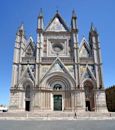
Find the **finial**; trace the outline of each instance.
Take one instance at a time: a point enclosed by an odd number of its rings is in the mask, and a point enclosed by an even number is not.
[[[33,42],[33,39],[31,35],[29,38],[29,41]]]
[[[59,12],[57,8],[56,13],[57,15]]]
[[[76,17],[76,14],[74,8],[72,12],[72,17]]]
[[[56,13],[58,14],[59,13],[58,6],[56,6]]]
[[[95,29],[93,23],[91,23],[91,26],[90,31],[95,31]]]
[[[18,29],[17,34],[19,34],[24,35],[24,24],[22,22]]]
[[[43,12],[41,7],[40,10],[39,17],[43,17]]]
[[[20,30],[24,30],[24,26],[23,21],[19,29]]]

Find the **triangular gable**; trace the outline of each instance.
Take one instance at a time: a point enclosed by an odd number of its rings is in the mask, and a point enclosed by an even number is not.
[[[26,53],[29,53],[33,56],[35,49],[35,45],[34,45],[32,37],[30,37],[27,43],[27,45],[24,51],[26,56]]]
[[[63,67],[59,62],[60,61],[57,61],[50,70],[50,73],[57,72],[64,72]]]
[[[53,31],[57,32],[64,31],[64,32],[69,31],[69,29],[65,23],[63,19],[60,15],[61,14],[57,13],[56,14],[50,22],[46,28],[46,31]]]
[[[29,78],[33,81],[35,81],[35,78],[29,66],[30,65],[28,65],[22,74],[21,79],[21,81],[26,78],[28,79]]]
[[[81,42],[79,51],[80,57],[89,57],[90,53],[90,49],[88,43],[84,37]]]
[[[88,79],[86,78],[93,79],[95,82],[96,80],[96,79],[93,73],[90,69],[88,65],[87,64],[86,69],[82,75],[81,80]]]
[[[64,65],[58,57],[57,57],[55,61],[54,61],[49,69],[41,80],[42,83],[43,79],[45,79],[45,77],[46,77],[50,74],[56,72],[62,72],[68,74],[68,76],[72,78],[74,81],[74,79],[68,71]]]
[[[28,46],[32,46],[31,47],[34,51],[35,47],[34,42],[33,43],[33,38],[31,37],[29,37],[29,41],[28,39],[26,48],[27,50]]]

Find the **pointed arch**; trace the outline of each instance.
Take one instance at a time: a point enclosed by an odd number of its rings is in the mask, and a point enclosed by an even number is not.
[[[27,42],[27,44],[25,48],[23,56],[28,57],[33,57],[35,54],[35,46],[33,40],[32,36],[31,38],[30,36]]]
[[[65,22],[59,13],[58,11],[51,20],[45,30],[46,31],[65,31],[69,32],[69,29],[65,23]],[[56,23],[56,24],[55,25],[55,23]]]
[[[65,66],[62,62],[60,58],[58,56],[55,61],[54,61],[49,69],[41,80],[40,82],[42,82],[48,75],[52,73],[56,73],[60,72],[67,75],[69,78],[73,80],[74,83],[75,81],[75,80],[69,72]]]
[[[86,111],[95,111],[95,97],[94,94],[95,96],[94,90],[95,88],[94,83],[91,79],[87,79],[83,82],[83,86],[85,97]]]
[[[53,97],[56,95],[61,95],[63,102],[62,106],[62,110],[70,110],[71,108],[72,103],[71,100],[71,89],[72,91],[74,87],[75,89],[75,82],[71,79],[69,79],[71,78],[67,76],[69,75],[62,73],[64,72],[54,72],[49,74],[45,77],[44,81],[40,84],[40,87],[46,89],[46,90],[50,90],[52,93]],[[51,102],[52,110],[56,110],[53,108],[54,104],[55,103]]]
[[[90,48],[87,41],[86,40],[84,36],[80,44],[79,53],[80,57],[89,57],[90,55]]]
[[[26,81],[24,80],[32,81],[34,83],[35,82],[35,78],[31,70],[29,65],[28,65],[22,74],[21,79],[20,77],[19,85],[21,83],[22,85],[22,82]]]
[[[34,86],[34,84],[32,80],[28,78],[24,78],[22,81],[22,84],[24,92],[25,97],[23,98],[24,102],[24,105],[25,111],[31,111],[32,110],[33,98],[34,90],[33,92]]]
[[[82,83],[85,79],[90,79],[94,81],[95,83],[96,81],[96,79],[93,73],[90,69],[88,65],[86,65],[85,71],[83,73],[81,77],[81,79]]]

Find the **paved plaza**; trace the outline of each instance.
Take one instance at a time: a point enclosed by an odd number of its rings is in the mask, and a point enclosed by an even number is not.
[[[0,120],[0,130],[115,130],[115,120],[80,120],[82,121],[78,120],[69,121],[65,120],[67,121],[62,120],[52,121],[31,121],[25,120],[19,121],[11,120],[13,121],[9,120]]]

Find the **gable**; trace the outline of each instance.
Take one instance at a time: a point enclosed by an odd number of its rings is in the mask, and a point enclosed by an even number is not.
[[[89,57],[89,52],[87,48],[83,45],[80,51],[80,57]]]
[[[32,46],[28,46],[28,47],[25,52],[25,56],[29,57],[32,56],[33,56],[33,51],[31,47]]]
[[[52,67],[49,72],[49,73],[58,72],[64,72],[64,70],[62,69],[64,69],[62,65],[57,61]]]
[[[31,71],[29,64],[25,69],[23,73],[22,72],[21,80],[26,79],[31,79],[33,82],[35,79],[33,72],[32,74],[32,69]]]
[[[34,56],[35,46],[34,46],[32,38],[30,37],[27,45],[25,49],[25,55],[26,57],[30,57]]]
[[[81,46],[79,52],[79,56],[82,57],[86,57],[86,58],[90,56],[89,52],[90,54],[90,50],[87,42],[85,39],[86,38],[83,38],[81,44]]]
[[[47,73],[48,74],[55,72],[66,72],[64,65],[61,63],[59,59],[56,59],[52,65],[51,66]]]
[[[85,66],[87,67],[81,67],[80,71],[81,75],[81,80],[88,79],[88,78],[91,79],[96,80],[96,79],[93,73],[90,69],[89,66]]]
[[[57,13],[56,14],[50,22],[46,28],[46,31],[61,32],[61,31],[64,32],[69,31],[69,30],[64,21],[60,15],[61,14]]]
[[[47,31],[67,31],[63,25],[59,20],[57,17],[52,21],[52,22],[48,28],[47,27]]]
[[[41,80],[41,83],[45,78],[46,77],[50,74],[58,72],[66,73],[68,76],[74,80],[74,79],[70,73],[69,72],[67,68],[66,70],[66,68],[59,58],[57,58],[52,64],[48,71],[46,73]]]
[[[90,71],[87,69],[86,70],[84,73],[84,78],[92,78]]]
[[[25,74],[24,73],[24,78],[29,78],[33,80],[32,77],[31,73],[28,68]]]

